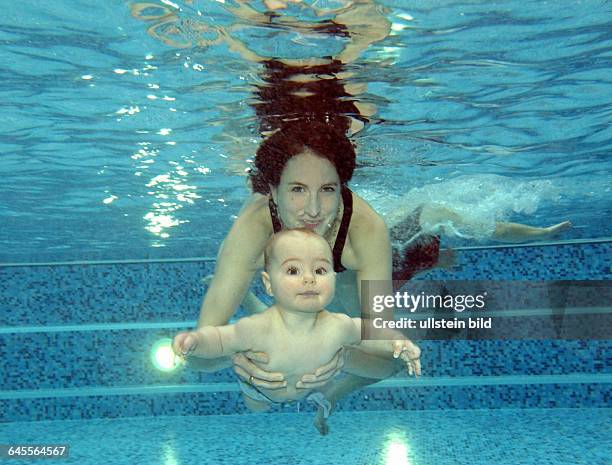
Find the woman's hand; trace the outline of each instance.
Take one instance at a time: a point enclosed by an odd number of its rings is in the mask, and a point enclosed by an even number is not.
[[[303,389],[315,389],[323,386],[340,371],[344,364],[344,350],[340,349],[334,356],[331,361],[319,368],[312,374],[308,374],[303,376],[300,381],[297,381],[296,388]]]
[[[253,362],[256,362],[265,364],[269,362],[268,354],[261,352],[246,351],[248,352],[239,352],[232,357],[233,367],[236,374],[245,382],[254,386],[272,390],[285,388],[288,385],[282,373],[270,372],[264,370]]]

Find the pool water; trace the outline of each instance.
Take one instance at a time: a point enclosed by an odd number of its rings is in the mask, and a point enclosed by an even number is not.
[[[194,324],[205,287],[201,278],[213,272],[217,249],[249,192],[244,177],[261,139],[252,100],[262,77],[262,64],[247,61],[224,45],[193,46],[194,39],[214,42],[213,28],[237,24],[240,36],[261,50],[301,54],[316,46],[318,55],[334,54],[344,41],[236,19],[230,10],[238,1],[151,1],[146,14],[156,14],[164,32],[186,47],[171,46],[150,31],[155,21],[132,15],[133,1],[27,0],[5,6],[0,23],[0,47],[3,117],[0,129],[0,321],[0,444],[69,444],[70,457],[57,463],[146,465],[227,464],[415,465],[478,464],[612,464],[610,340],[424,341],[423,378],[414,381],[403,374],[342,399],[330,420],[330,434],[322,438],[312,426],[313,408],[280,407],[268,414],[247,413],[230,370],[207,375],[188,370],[160,371],[151,363],[151,349],[158,341]],[[381,0],[379,9],[393,26],[389,37],[370,46],[350,67],[346,84],[367,85],[355,98],[377,108],[368,125],[354,136],[359,162],[350,187],[390,221],[400,210],[428,201],[453,203],[478,226],[442,243],[457,250],[457,265],[452,271],[432,270],[419,279],[535,281],[608,280],[612,277],[611,92],[612,3],[602,0],[527,2],[504,0],[486,2]],[[570,219],[572,229],[544,244],[493,246],[484,236],[496,219],[545,226]],[[291,4],[289,12],[312,22],[312,10]],[[166,12],[181,19],[168,27]],[[319,0],[305,4],[337,4]],[[263,12],[260,0],[251,4]]]
[[[245,59],[225,46],[174,48],[146,32],[155,22],[133,18],[130,7],[136,3],[117,0],[98,3],[61,0],[48,3],[26,0],[17,8],[8,8],[0,23],[0,58],[5,65],[0,73],[4,111],[0,142],[1,159],[0,210],[0,263],[212,257],[248,193],[244,178],[260,139],[253,103],[255,87],[262,83],[262,66]],[[612,94],[609,81],[612,5],[602,0],[527,2],[503,0],[485,2],[380,0],[393,31],[388,38],[371,46],[347,69],[354,75],[345,82],[367,88],[355,97],[378,108],[365,129],[355,135],[359,162],[351,187],[382,213],[389,212],[389,201],[432,193],[437,200],[449,201],[468,191],[467,205],[493,184],[500,190],[494,200],[506,206],[496,214],[504,219],[544,226],[570,219],[575,226],[560,239],[596,239],[611,237],[612,192],[610,186],[612,135]],[[188,30],[183,35],[194,41],[195,25],[205,28],[236,23],[242,35],[254,30],[253,42],[277,41],[281,55],[284,43],[299,44],[284,37],[285,30],[237,20],[228,10],[233,2],[199,1],[156,2],[147,14],[176,13]],[[534,182],[524,187],[532,196],[516,195],[515,184]],[[262,2],[254,1],[253,6],[262,11]]]

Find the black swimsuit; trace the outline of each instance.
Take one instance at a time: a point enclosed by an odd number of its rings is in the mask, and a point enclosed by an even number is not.
[[[341,258],[347,236],[352,214],[353,204],[352,193],[349,188],[343,185],[341,189],[341,193],[343,202],[343,214],[340,225],[333,248],[334,271],[338,273],[347,270],[341,263]],[[280,231],[282,227],[278,214],[276,206],[271,196],[269,198],[269,207],[272,220],[273,230],[275,234]]]
[[[415,211],[408,215],[399,223],[390,229],[390,236],[393,246],[393,279],[397,281],[404,281],[409,280],[418,273],[432,268],[437,264],[439,256],[440,246],[440,237],[423,233],[420,224],[420,217],[422,210],[422,205],[415,210]],[[405,247],[400,244],[409,239],[413,240]]]

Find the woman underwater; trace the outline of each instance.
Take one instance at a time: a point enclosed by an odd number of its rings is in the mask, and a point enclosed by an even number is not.
[[[198,325],[222,325],[228,322],[246,296],[256,271],[262,267],[264,246],[274,232],[284,228],[305,227],[318,233],[328,241],[333,251],[334,269],[339,273],[336,297],[329,310],[358,312],[361,281],[368,280],[391,282],[392,278],[408,279],[416,272],[435,264],[438,260],[439,240],[432,236],[434,243],[424,248],[415,241],[411,247],[393,250],[391,240],[413,237],[423,221],[446,212],[424,206],[395,225],[390,232],[382,217],[362,198],[347,187],[356,164],[355,148],[347,136],[361,130],[374,110],[352,98],[357,91],[344,84],[345,65],[355,59],[369,45],[386,37],[391,27],[380,7],[371,1],[359,0],[335,11],[325,10],[335,18],[311,22],[298,21],[270,10],[264,13],[254,10],[245,2],[237,2],[237,7],[227,7],[238,19],[274,28],[292,28],[300,32],[344,39],[345,47],[333,57],[291,59],[260,56],[233,35],[241,26],[217,29],[218,39],[248,59],[261,64],[263,83],[256,88],[253,106],[258,117],[262,139],[250,177],[253,194],[245,203],[219,250],[215,271],[202,305]],[[303,378],[297,387],[318,388],[332,404],[349,392],[393,374],[396,370],[395,362],[351,350],[337,356],[314,373]],[[188,28],[192,37],[199,26],[183,21],[172,11],[156,18],[144,15],[148,4],[135,4],[132,9],[134,16],[153,23],[148,32],[172,46],[198,46],[198,39],[185,40],[181,32]],[[234,370],[244,382],[268,389],[283,387],[283,374],[265,371],[266,354],[247,353],[233,357]],[[349,375],[330,381],[341,369],[344,357],[351,357],[352,362],[363,367],[361,376]],[[229,361],[190,360],[191,365],[210,371],[229,365]],[[314,423],[323,435],[329,430],[321,411]],[[415,251],[425,251],[428,258],[415,256]],[[531,228],[536,232],[545,228]]]

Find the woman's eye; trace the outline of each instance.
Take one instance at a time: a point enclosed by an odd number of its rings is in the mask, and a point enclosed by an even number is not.
[[[332,186],[326,186],[325,188],[324,186],[322,190],[325,192],[336,192],[336,188]]]
[[[292,275],[296,275],[300,272],[299,271],[296,267],[289,267],[287,270],[287,274]]]
[[[318,275],[323,275],[327,274],[327,269],[322,267],[317,269],[316,268],[315,273]]]
[[[300,186],[294,186],[291,188],[291,192],[304,192],[304,188]]]

